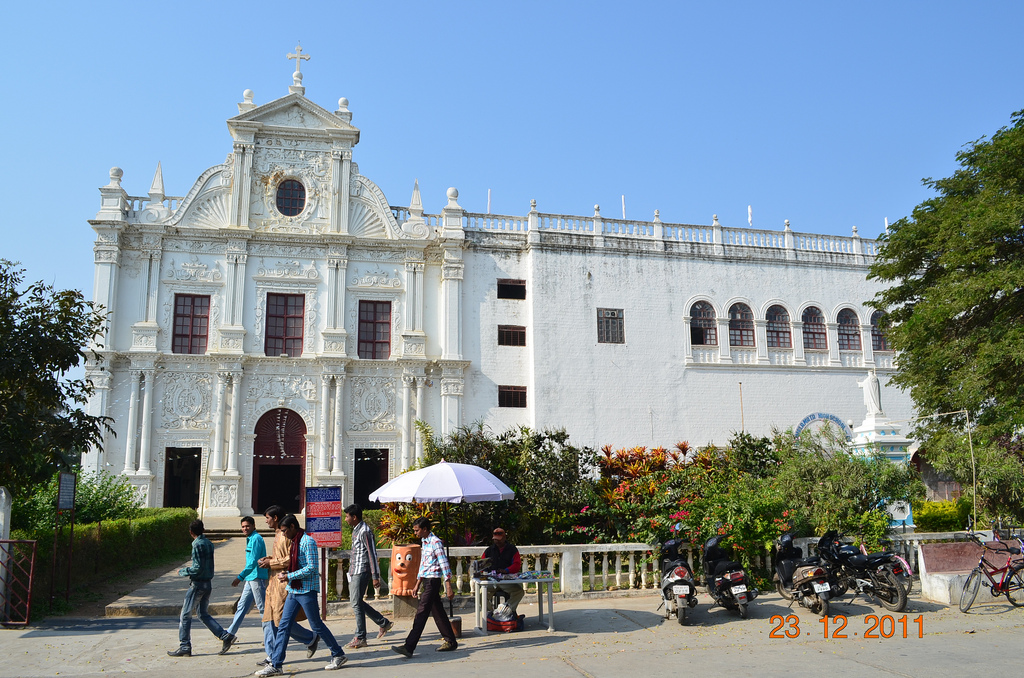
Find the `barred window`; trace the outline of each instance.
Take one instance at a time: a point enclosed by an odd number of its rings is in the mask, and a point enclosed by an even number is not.
[[[598,343],[624,343],[624,313],[623,309],[619,309],[597,308],[597,321]]]
[[[880,327],[880,322],[885,314],[881,311],[876,311],[871,315],[872,351],[887,351],[891,350],[886,337],[883,333]]]
[[[715,312],[712,306],[707,301],[698,301],[691,308],[691,345],[708,345],[713,346],[717,345],[717,328]]]
[[[509,346],[517,346],[521,347],[526,346],[526,329],[524,326],[498,325],[498,345]]]
[[[391,302],[373,301],[366,301],[360,300],[359,305],[358,348],[359,359],[378,359],[383,360],[390,358],[391,317]]]
[[[275,357],[285,355],[292,357],[299,357],[302,351],[303,337],[304,295],[267,294],[267,312],[265,350],[266,355]]]
[[[768,310],[766,316],[766,332],[767,346],[775,348],[792,348],[790,317],[787,310],[783,307],[778,305],[773,305]]]
[[[838,315],[838,346],[840,350],[858,351],[862,349],[859,318],[853,310],[849,309],[842,309]]]
[[[526,281],[521,279],[497,279],[497,299],[514,299],[521,300],[526,298]]]
[[[736,303],[731,306],[729,313],[729,324],[730,346],[751,347],[755,346],[754,331],[754,317],[752,312],[746,304],[740,303]]]
[[[815,349],[822,350],[828,348],[827,339],[827,331],[824,316],[820,309],[812,306],[807,308],[802,314],[803,330],[803,343],[805,349]]]
[[[498,385],[498,406],[510,408],[525,408],[527,404],[526,398],[527,394],[527,390],[525,386],[520,386]]]
[[[209,322],[210,296],[206,295],[195,295],[175,294],[175,305],[172,352],[183,354],[205,354],[207,347]]]
[[[306,198],[306,192],[302,183],[298,181],[289,179],[284,181],[279,184],[276,195],[276,205],[279,212],[286,216],[295,216],[301,213],[304,209]]]

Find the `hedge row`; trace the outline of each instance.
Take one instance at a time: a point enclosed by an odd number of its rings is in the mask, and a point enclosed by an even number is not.
[[[192,541],[188,527],[198,514],[192,508],[146,509],[141,516],[133,520],[112,520],[75,526],[71,568],[71,590],[86,586],[101,578],[177,558],[188,560]],[[53,573],[54,529],[40,529],[32,532],[17,530],[12,532],[11,539],[31,539],[37,541],[33,589],[33,609],[45,611]],[[57,541],[57,556],[55,596],[64,591],[67,582],[70,529],[65,528]]]

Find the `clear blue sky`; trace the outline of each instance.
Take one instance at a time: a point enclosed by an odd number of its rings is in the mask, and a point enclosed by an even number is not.
[[[756,228],[781,229],[786,218],[797,231],[848,235],[854,224],[869,238],[929,196],[919,180],[950,174],[958,148],[1009,123],[1011,112],[1024,108],[1021,2],[544,2],[398,3],[337,1],[329,2],[16,3],[7,8],[1,30],[7,64],[0,75],[3,129],[1,257],[22,261],[29,277],[92,293],[92,219],[111,166],[124,168],[123,186],[133,195],[146,195],[157,163],[162,160],[167,194],[184,195],[204,169],[223,161],[232,148],[225,123],[249,87],[261,104],[286,94],[294,64],[284,58],[300,41],[313,60],[303,64],[307,97],[331,111],[346,96],[362,136],[354,155],[362,173],[379,184],[392,204],[406,205],[418,177],[428,213],[440,211],[449,185],[460,189],[460,204],[469,211],[485,211],[490,187],[493,213],[525,215],[532,197],[542,212],[589,214],[598,202],[606,215],[619,216],[624,193],[628,218],[649,219],[658,208],[664,221],[708,224],[716,212],[725,226],[745,226],[749,203]]]

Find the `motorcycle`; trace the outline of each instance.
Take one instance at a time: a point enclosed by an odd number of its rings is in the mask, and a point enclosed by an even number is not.
[[[746,619],[748,612],[748,604],[756,598],[759,593],[757,589],[749,586],[749,581],[745,572],[740,564],[731,560],[720,544],[724,536],[718,535],[706,541],[702,562],[707,590],[715,603],[731,610],[738,610],[740,617]]]
[[[680,625],[685,624],[687,609],[695,608],[697,604],[696,588],[692,571],[686,559],[678,550],[682,540],[672,539],[663,544],[661,551],[661,588],[663,596],[664,615],[667,620],[674,614]]]
[[[865,555],[860,553],[856,546],[842,544],[839,535],[836,531],[829,531],[824,534],[819,542],[818,552],[821,559],[838,583],[838,591],[833,591],[833,597],[841,595],[847,590],[852,590],[856,593],[875,597],[886,610],[898,612],[904,611],[907,603],[907,591],[899,577],[903,570],[902,566],[892,553],[882,552]]]
[[[804,559],[801,549],[795,546],[791,534],[785,533],[775,542],[778,548],[775,566],[776,573],[773,578],[777,591],[784,599],[799,602],[799,604],[822,617],[827,617],[829,613],[829,600],[831,596],[831,587],[826,570],[821,567],[817,558]]]

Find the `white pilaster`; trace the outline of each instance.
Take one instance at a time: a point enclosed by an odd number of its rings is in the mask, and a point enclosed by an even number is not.
[[[143,392],[142,411],[142,427],[140,445],[140,460],[138,475],[151,476],[151,446],[152,412],[155,402],[155,391],[156,385],[155,370],[149,369],[144,371],[145,387]]]
[[[214,407],[214,438],[211,459],[211,474],[222,474],[224,469],[223,458],[223,448],[226,386],[227,376],[224,372],[218,372],[215,378],[216,382],[216,393]]]
[[[134,369],[130,371],[131,381],[131,388],[125,436],[125,459],[123,473],[130,476],[136,472],[136,468],[137,418],[138,404],[140,393],[140,383],[143,371]]]
[[[330,403],[331,381],[334,376],[327,374],[321,374],[321,385],[318,452],[317,457],[317,475],[325,475],[329,473],[329,429],[328,425],[331,412]]]
[[[242,381],[243,372],[234,372],[230,375],[231,381],[232,404],[229,422],[229,443],[227,461],[227,475],[238,475],[238,444],[241,409]]]
[[[415,380],[413,376],[406,375],[402,377],[403,388],[402,395],[402,425],[401,470],[407,470],[411,465],[411,455],[412,449],[410,444],[412,435],[412,412],[411,393]]]
[[[342,464],[343,436],[344,421],[343,420],[343,411],[345,375],[335,375],[335,398],[334,421],[334,441],[332,455],[331,472],[335,475],[344,475]]]

